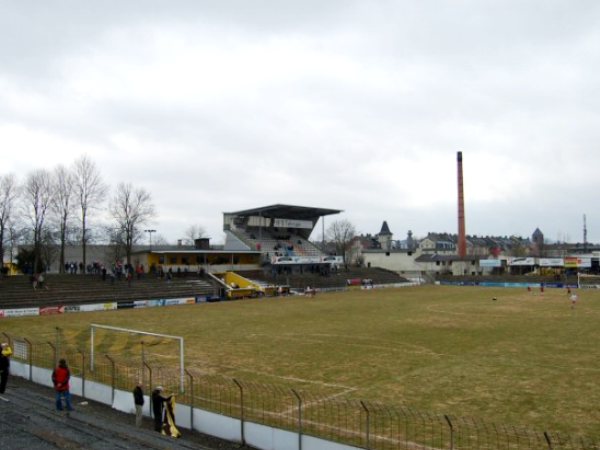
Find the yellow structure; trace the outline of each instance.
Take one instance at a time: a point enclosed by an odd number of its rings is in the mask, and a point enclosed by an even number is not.
[[[267,296],[272,296],[276,295],[277,291],[276,287],[271,285],[265,286],[252,281],[234,272],[214,273],[213,275],[221,281],[226,289],[226,295],[228,299],[246,298],[250,297]]]

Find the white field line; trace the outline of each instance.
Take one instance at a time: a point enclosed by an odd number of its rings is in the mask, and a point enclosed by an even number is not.
[[[315,404],[331,400],[349,393],[356,390],[356,388],[349,388],[351,389],[334,394],[324,397],[320,398],[317,400],[307,402],[302,404],[304,409],[309,407]],[[284,410],[277,414],[281,415],[285,414],[285,416],[298,408],[292,407]]]
[[[406,351],[405,348],[412,347],[414,353],[423,354],[430,354],[436,356],[445,356],[432,351],[429,347],[413,344],[408,344],[403,342],[391,341],[376,341],[375,343],[363,342],[355,342],[358,340],[367,341],[372,339],[368,337],[355,336],[336,334],[326,334],[319,333],[315,334],[293,334],[279,335],[275,338],[292,340],[301,343],[309,344],[340,345],[355,347],[363,347],[388,351]],[[348,342],[338,341],[332,342],[318,339],[320,337],[324,337],[338,339],[348,339],[354,342]],[[308,337],[315,337],[316,339],[305,339]],[[275,337],[268,336],[272,339]]]
[[[303,383],[335,388],[350,392],[357,390],[356,387],[347,386],[333,383],[329,383],[316,380],[310,380],[296,377],[288,376],[276,375],[271,373],[253,370],[242,368],[229,368],[256,375],[268,376],[269,377],[281,379],[288,381],[293,381]]]

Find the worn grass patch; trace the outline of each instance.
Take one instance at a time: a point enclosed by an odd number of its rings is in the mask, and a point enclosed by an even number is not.
[[[461,416],[472,416],[497,423],[599,437],[600,409],[600,344],[600,290],[581,290],[579,305],[572,311],[565,291],[548,289],[543,295],[515,289],[428,286],[411,288],[335,293],[309,298],[264,299],[162,308],[74,314],[33,318],[1,319],[0,331],[42,342],[56,340],[56,326],[61,328],[61,339],[75,341],[83,348],[89,347],[89,323],[96,323],[185,336],[187,366],[250,381],[283,384],[355,398],[407,405],[422,410]],[[130,360],[141,357],[140,337],[135,336],[102,336],[99,332],[98,339],[103,351]],[[144,337],[146,356],[176,362],[177,352],[174,343]]]

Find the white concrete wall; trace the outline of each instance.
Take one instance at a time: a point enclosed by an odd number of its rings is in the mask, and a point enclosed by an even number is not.
[[[52,379],[51,378],[52,374],[52,370],[44,368],[33,367],[32,374],[32,381],[39,384],[49,387],[53,387]],[[13,365],[15,365],[15,361],[11,361],[11,373],[13,368]]]
[[[194,427],[197,431],[234,442],[241,442],[241,420],[198,409],[194,409]]]
[[[109,405],[111,404],[112,387],[97,382],[86,380],[85,389],[85,397],[92,400]]]
[[[385,252],[366,252],[362,254],[365,265],[371,264],[371,267],[379,267],[400,273],[404,272],[413,273],[422,271],[425,268],[420,264],[415,262],[415,259],[421,254],[416,252],[409,256],[406,252],[395,252],[391,251],[388,257]]]

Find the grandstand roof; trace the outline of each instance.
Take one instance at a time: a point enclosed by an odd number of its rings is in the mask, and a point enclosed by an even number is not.
[[[226,214],[241,216],[250,216],[259,215],[263,217],[290,219],[306,220],[328,215],[339,214],[342,210],[308,207],[280,204],[273,205],[235,212],[227,213]]]

